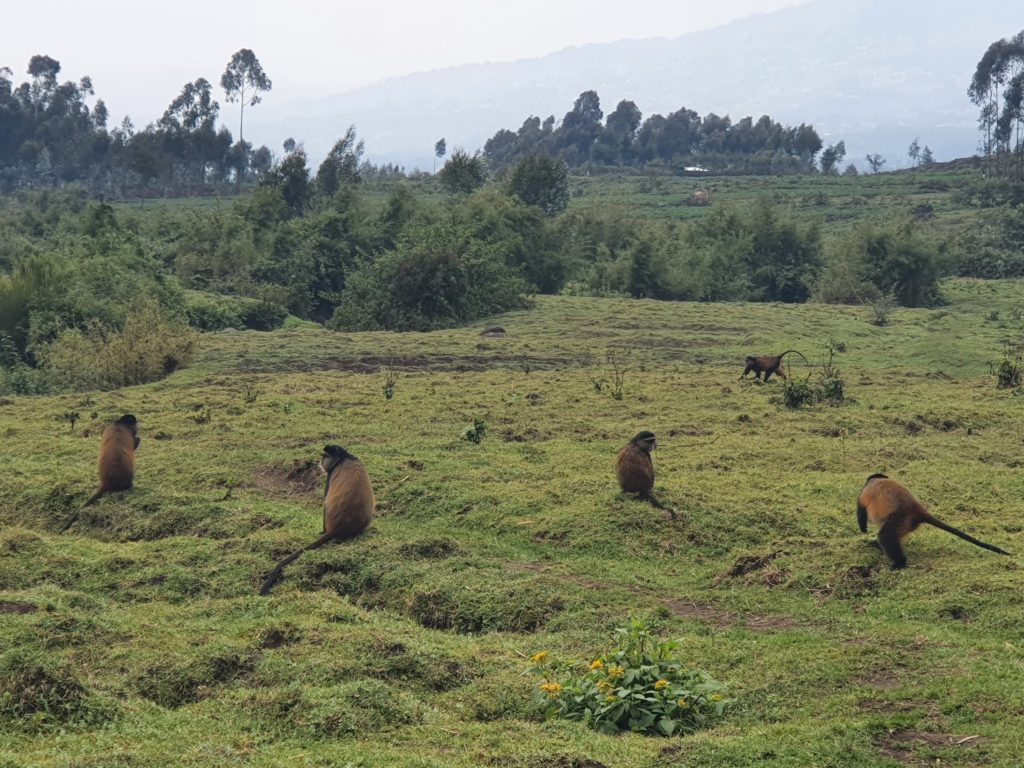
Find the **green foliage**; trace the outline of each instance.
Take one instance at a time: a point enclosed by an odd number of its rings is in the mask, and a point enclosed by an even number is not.
[[[792,410],[819,403],[824,403],[834,406],[841,404],[845,399],[846,385],[841,373],[834,362],[834,354],[841,351],[838,345],[830,342],[827,348],[823,362],[813,378],[801,379],[791,375],[783,383],[783,402],[786,407]]]
[[[1019,352],[1013,350],[1007,345],[1004,349],[1002,358],[998,364],[993,365],[993,372],[997,380],[997,387],[1001,389],[1015,389],[1020,387],[1024,381],[1024,360]]]
[[[203,331],[214,331],[226,328],[261,330],[271,330],[281,327],[287,316],[287,311],[284,307],[265,301],[243,297],[212,294],[195,291],[186,291],[184,307],[186,316],[191,326]]]
[[[510,192],[528,205],[540,207],[548,216],[554,216],[564,211],[568,206],[570,199],[568,177],[568,167],[564,161],[537,155],[533,155],[523,159],[513,169],[508,181],[508,187]]]
[[[398,372],[392,369],[384,368],[381,370],[383,382],[382,387],[382,391],[386,400],[391,400],[394,396],[395,388],[398,378]]]
[[[72,329],[64,331],[53,341],[41,348],[39,354],[43,369],[55,386],[70,390],[109,389],[136,385],[159,379],[190,363],[197,343],[197,334],[180,320],[168,317],[155,302],[140,302],[126,317],[123,328],[114,331],[97,323],[88,324],[85,330]]]
[[[487,432],[487,426],[486,421],[476,416],[472,425],[465,430],[463,434],[463,439],[475,444],[480,444]]]
[[[765,115],[756,121],[748,116],[733,123],[730,117],[710,114],[703,117],[685,107],[667,115],[654,114],[642,121],[642,114],[634,101],[622,100],[601,124],[604,115],[597,91],[588,90],[581,93],[556,128],[554,115],[543,121],[536,117],[528,117],[517,131],[501,129],[484,144],[484,151],[488,162],[497,169],[513,166],[526,158],[539,155],[564,158],[570,167],[600,168],[630,166],[669,168],[682,172],[688,166],[699,165],[723,173],[756,174],[810,173],[814,171],[814,159],[824,144],[813,126],[786,127]]]
[[[702,670],[686,668],[677,653],[678,641],[656,639],[641,620],[633,620],[630,625],[615,630],[617,647],[599,655],[590,662],[580,661],[562,663],[551,660],[545,651],[534,655],[532,673],[544,679],[535,689],[534,698],[538,705],[543,705],[548,718],[581,722],[602,733],[609,734],[630,731],[666,737],[691,733],[721,717],[734,700],[726,697],[724,687]]]
[[[500,247],[481,242],[468,227],[443,222],[413,229],[394,251],[362,264],[348,278],[336,311],[329,324],[331,328],[350,330],[386,329],[391,330],[424,330],[454,326],[523,305],[524,283],[503,261]]]
[[[892,312],[896,306],[895,298],[890,294],[879,295],[869,306],[869,321],[874,325],[880,327],[884,327],[890,324]]]
[[[454,194],[470,194],[484,185],[487,180],[487,170],[485,162],[479,152],[471,155],[462,148],[456,148],[438,174],[438,179],[442,187],[448,192]]]
[[[839,244],[839,257],[848,267],[853,275],[872,285],[883,294],[891,294],[901,306],[911,307],[932,306],[940,302],[939,279],[947,271],[942,248],[911,227],[883,228],[865,225],[858,228]]]

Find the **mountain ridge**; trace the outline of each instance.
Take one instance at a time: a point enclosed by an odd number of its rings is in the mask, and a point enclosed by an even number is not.
[[[849,160],[856,161],[869,151],[884,154],[891,169],[906,164],[906,147],[915,136],[941,159],[971,154],[977,144],[976,111],[965,93],[976,63],[992,40],[1014,33],[1021,22],[1009,7],[987,8],[984,18],[972,18],[953,0],[908,0],[895,7],[879,0],[817,0],[801,5],[749,16],[721,26],[676,37],[657,37],[573,46],[536,58],[462,65],[392,78],[345,92],[290,104],[262,116],[252,127],[254,137],[276,148],[286,135],[304,141],[312,161],[317,162],[351,122],[356,124],[371,160],[432,168],[434,141],[445,135],[449,145],[477,149],[500,128],[516,129],[530,115],[562,117],[581,90],[596,89],[606,113],[622,98],[634,100],[646,116],[684,107],[738,118],[766,114],[787,124],[813,123],[827,141],[846,140]]]

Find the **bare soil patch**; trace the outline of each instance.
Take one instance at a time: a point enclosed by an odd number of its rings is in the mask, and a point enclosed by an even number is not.
[[[316,357],[304,360],[266,361],[251,359],[240,360],[235,366],[236,370],[251,373],[278,372],[296,372],[330,370],[370,374],[377,373],[383,368],[406,371],[443,371],[476,372],[499,368],[510,368],[548,369],[567,366],[572,362],[563,358],[498,355],[471,355],[426,354],[407,356]]]
[[[17,601],[0,601],[0,614],[24,614],[36,612],[39,607],[32,603]]]
[[[319,492],[321,483],[321,475],[317,463],[312,460],[297,460],[289,467],[270,467],[264,468],[255,473],[248,484],[271,495],[287,497],[309,495],[314,495]]]
[[[962,735],[924,732],[910,729],[893,729],[878,742],[878,749],[887,756],[905,765],[913,766],[934,765],[933,761],[918,757],[913,752],[914,745],[919,745],[934,749],[950,748],[969,749],[976,748],[982,737],[975,735]]]

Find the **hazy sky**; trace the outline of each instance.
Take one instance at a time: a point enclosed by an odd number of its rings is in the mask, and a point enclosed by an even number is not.
[[[280,106],[296,100],[330,94],[393,76],[460,64],[534,57],[573,45],[622,39],[677,35],[714,26],[754,13],[800,4],[806,0],[634,0],[630,2],[597,0],[367,0],[361,2],[176,0],[153,3],[146,0],[51,0],[47,2],[4,0],[0,9],[0,66],[9,66],[21,83],[30,56],[42,52],[62,62],[61,80],[92,76],[98,96],[106,100],[113,124],[129,113],[139,127],[157,118],[186,82],[204,76],[216,85],[231,54],[242,46],[253,49],[274,85],[264,104]],[[237,106],[225,105],[218,85],[223,117],[231,125]]]

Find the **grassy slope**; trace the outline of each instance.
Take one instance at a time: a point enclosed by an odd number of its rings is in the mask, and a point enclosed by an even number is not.
[[[1024,552],[1020,428],[1024,399],[996,389],[986,370],[1005,339],[1019,340],[1021,284],[956,281],[945,288],[951,304],[940,310],[898,310],[891,328],[873,328],[862,309],[816,306],[679,304],[542,297],[533,309],[500,317],[509,337],[482,339],[477,328],[427,334],[336,334],[312,330],[211,334],[196,365],[158,384],[95,395],[12,399],[0,404],[0,600],[33,603],[38,612],[0,615],[0,640],[8,668],[49,670],[48,702],[69,701],[75,711],[66,728],[0,718],[0,766],[597,765],[830,766],[1017,765],[1024,748],[1024,601],[1017,558],[999,558],[931,528],[916,534],[908,548],[909,570],[891,573],[856,530],[853,502],[866,474],[883,469],[903,480],[942,517],[997,545]],[[662,635],[681,637],[685,656],[731,685],[740,704],[721,725],[683,740],[597,736],[579,726],[539,721],[531,707],[526,655],[540,650],[587,658],[606,647],[609,630],[631,616],[646,617]],[[381,516],[364,538],[304,555],[268,599],[254,594],[271,562],[319,534],[318,485],[302,464],[336,440],[364,459],[375,481]],[[848,346],[838,360],[854,403],[791,413],[775,402],[780,386],[737,382],[742,355],[797,347],[811,357],[830,337]],[[101,421],[126,411],[139,415],[142,439],[136,490],[89,507],[67,535],[55,531],[90,491]],[[621,443],[642,427],[659,433],[658,488],[683,514],[675,525],[616,492],[610,463]],[[621,402],[595,391],[579,359],[586,349],[599,361],[612,349],[629,367]],[[392,402],[381,396],[380,360],[402,371]],[[765,568],[728,576],[739,557],[778,553]],[[474,417],[486,418],[488,434],[479,446],[459,439]],[[959,746],[927,743],[925,733],[980,737]],[[71,408],[84,415],[73,434],[57,417]]]

